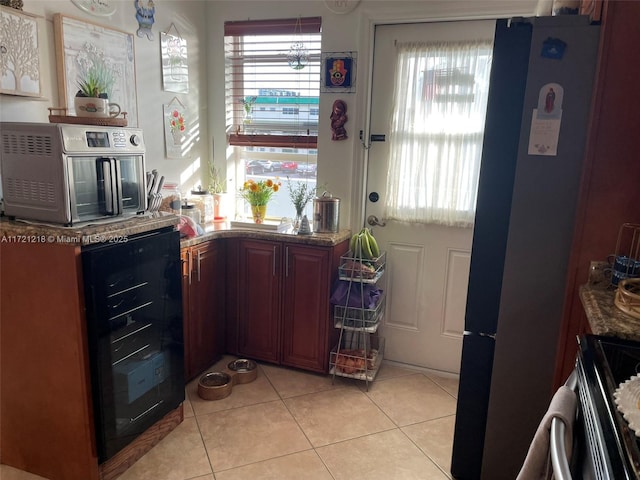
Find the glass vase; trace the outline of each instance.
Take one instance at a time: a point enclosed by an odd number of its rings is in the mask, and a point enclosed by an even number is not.
[[[265,205],[257,205],[259,206],[252,205],[251,208],[254,223],[259,224],[265,223],[264,222],[266,214],[266,210],[267,206]]]
[[[296,209],[296,215],[293,221],[293,233],[297,233],[299,230],[303,215],[303,209]]]

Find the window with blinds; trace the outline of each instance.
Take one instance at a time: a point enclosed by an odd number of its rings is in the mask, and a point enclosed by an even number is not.
[[[230,145],[241,146],[315,149],[317,145],[319,102],[321,46],[321,17],[310,18],[225,22],[226,126]]]

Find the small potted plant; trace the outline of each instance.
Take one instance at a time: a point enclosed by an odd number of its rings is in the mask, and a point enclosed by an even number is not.
[[[222,215],[223,207],[223,201],[226,190],[226,182],[221,178],[220,171],[214,166],[213,162],[209,162],[209,180],[208,191],[214,196],[214,220],[221,220],[224,216]]]
[[[96,52],[90,52],[78,59],[78,62],[80,67],[77,82],[78,90],[74,99],[74,106],[76,111],[76,115],[91,117],[114,117],[120,114],[120,106],[114,103],[109,103],[109,96],[115,83],[115,74],[103,57]]]
[[[258,96],[251,96],[239,100],[241,104],[242,103],[244,111],[244,116],[243,123],[250,124],[252,119],[253,105],[257,100]]]

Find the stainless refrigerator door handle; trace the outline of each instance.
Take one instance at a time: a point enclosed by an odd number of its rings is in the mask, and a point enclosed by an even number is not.
[[[466,336],[477,335],[481,337],[485,337],[492,338],[494,341],[496,338],[496,334],[491,334],[483,332],[473,332],[465,330],[464,332],[463,330],[463,336]]]
[[[493,339],[494,341],[496,338],[496,333],[492,334],[481,332],[479,332],[478,335],[482,337],[488,337]]]

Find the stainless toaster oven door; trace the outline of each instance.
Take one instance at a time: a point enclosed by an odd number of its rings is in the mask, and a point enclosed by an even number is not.
[[[146,208],[146,199],[144,193],[144,164],[142,155],[119,155],[115,156],[68,156],[69,193],[73,223],[87,221],[111,216],[124,215],[133,215],[143,212]]]

